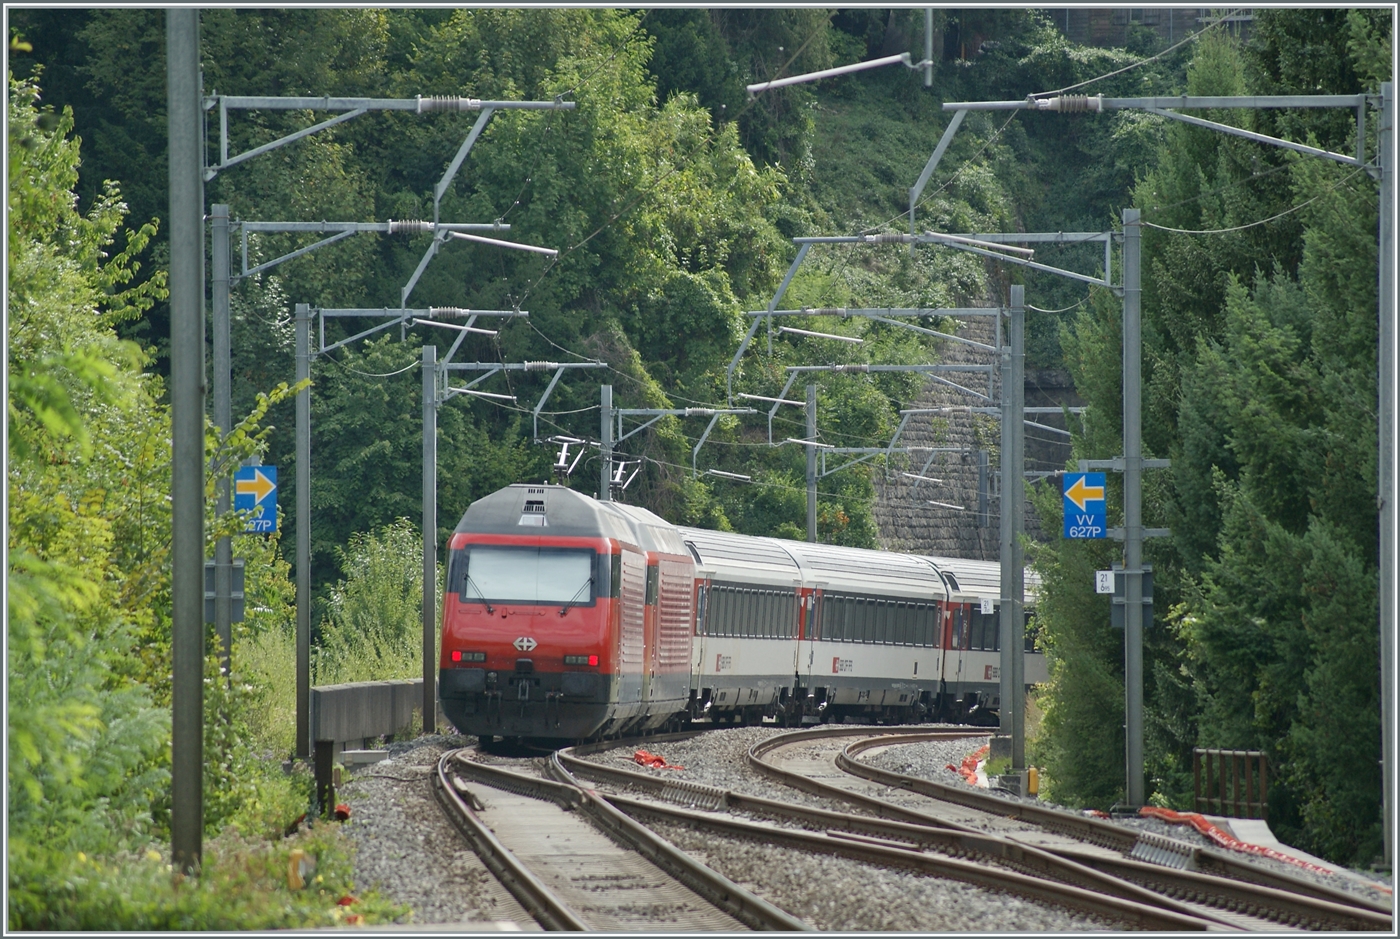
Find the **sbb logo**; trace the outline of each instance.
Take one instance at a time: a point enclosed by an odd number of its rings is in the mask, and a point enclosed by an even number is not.
[[[832,672],[833,674],[853,672],[853,660],[849,659],[843,659],[839,657],[833,657]]]

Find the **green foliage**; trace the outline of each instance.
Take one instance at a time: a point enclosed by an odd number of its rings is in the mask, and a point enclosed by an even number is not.
[[[276,843],[246,837],[232,829],[207,844],[203,869],[198,879],[172,878],[171,866],[158,851],[108,858],[38,849],[12,854],[8,880],[10,903],[7,924],[11,930],[106,931],[116,929],[145,931],[250,930],[344,926],[352,915],[359,924],[381,924],[403,919],[408,911],[371,893],[357,893],[351,877],[353,848],[337,827],[322,825]],[[289,889],[288,870],[295,850],[315,859],[315,871],[304,888]],[[338,899],[354,895],[357,901],[349,907],[338,905]]]
[[[250,669],[240,660],[231,658],[232,667],[228,676],[220,673],[217,655],[206,658],[204,685],[205,728],[203,757],[204,829],[210,837],[231,827],[254,838],[275,839],[305,810],[313,795],[313,780],[304,766],[294,774],[283,773],[280,757],[291,750],[289,745],[279,752],[263,749],[273,729],[266,726],[266,690],[255,683]],[[295,688],[277,690],[291,694],[280,701],[295,702]],[[284,726],[294,730],[294,714]]]
[[[169,867],[147,859],[169,824],[170,693],[169,422],[160,380],[139,370],[149,360],[134,343],[116,338],[114,325],[148,310],[164,293],[162,272],[130,287],[155,224],[127,233],[124,250],[111,250],[127,210],[114,184],[83,214],[72,191],[79,157],[70,114],[37,108],[37,87],[12,80],[9,106],[11,211],[8,219],[11,399],[9,408],[7,634],[8,925],[12,928],[125,929],[262,927],[332,923],[333,896],[269,904],[266,873],[277,868],[277,850],[266,844],[227,866],[217,850],[201,883],[171,888]],[[237,673],[224,680],[211,657],[205,683],[205,824],[210,834],[239,827],[259,838],[278,837],[309,801],[308,775],[288,777],[267,756],[255,711],[262,688]],[[272,542],[259,538],[244,545],[250,613],[240,634],[276,633],[290,618],[290,585]],[[207,435],[212,468],[205,491],[212,502],[216,476],[265,445],[265,412],[293,391],[284,384],[262,396],[222,443]],[[332,871],[338,884],[349,879],[343,848],[321,838]]]
[[[315,685],[420,677],[422,673],[422,542],[419,528],[404,517],[376,531],[352,535],[346,547],[336,552],[345,577],[329,590],[315,663]],[[438,570],[436,592],[440,595],[442,569]]]
[[[1093,593],[1094,571],[1108,568],[1112,549],[1093,541],[1066,541],[1058,544],[1030,545],[1029,562],[1042,579],[1035,610],[1035,623],[1049,667],[1050,681],[1038,697],[1045,713],[1032,752],[1032,761],[1043,770],[1042,792],[1046,797],[1071,806],[1106,807],[1121,799],[1124,791],[1122,773],[1108,768],[1122,765],[1124,746],[1123,719],[1124,697],[1121,633],[1109,627],[1108,598]],[[1044,524],[1053,531],[1061,525],[1061,497],[1051,486],[1029,487],[1029,496]]]
[[[140,617],[128,592],[144,573],[139,563],[123,570],[131,549],[132,519],[144,489],[122,490],[128,466],[112,465],[112,457],[142,440],[154,409],[151,385],[135,372],[140,352],[112,335],[111,320],[149,305],[160,284],[122,291],[136,265],[132,256],[148,235],[128,235],[128,251],[104,259],[125,214],[115,187],[86,214],[80,214],[70,188],[76,176],[77,144],[68,138],[73,118],[38,107],[38,89],[31,84],[11,81],[9,103],[11,206],[8,222],[9,408],[7,647],[9,835],[12,857],[30,850],[121,850],[140,843],[151,834],[152,806],[164,784],[168,714],[152,707],[149,689],[132,679],[132,660]],[[107,508],[113,500],[124,503],[121,512]]]
[[[1282,839],[1340,861],[1367,863],[1378,849],[1379,772],[1373,756],[1339,766],[1327,741],[1346,740],[1378,756],[1376,637],[1375,189],[1365,175],[1204,130],[1173,125],[1164,129],[1157,161],[1134,189],[1146,221],[1199,234],[1148,229],[1144,237],[1144,450],[1171,455],[1171,473],[1150,474],[1143,495],[1147,524],[1170,524],[1172,542],[1147,545],[1155,570],[1156,627],[1146,635],[1147,762],[1154,800],[1185,809],[1191,792],[1190,751],[1193,746],[1264,749],[1271,757],[1270,820]],[[1121,636],[1095,636],[1087,565],[1062,578],[1074,558],[1095,549],[1069,544],[1035,551],[1045,582],[1040,602],[1053,678],[1041,743],[1056,797],[1097,805],[1113,797],[1104,782],[1121,780],[1121,749],[1114,745],[1083,748],[1096,732],[1077,710],[1097,685],[1121,696]],[[1191,94],[1360,92],[1385,44],[1369,17],[1268,10],[1259,17],[1257,39],[1244,51],[1219,35],[1199,40],[1186,79]],[[1068,364],[1091,410],[1076,455],[1103,457],[1119,452],[1120,341],[1114,302],[1090,303],[1061,335]],[[1349,150],[1347,113],[1251,111],[1213,115],[1213,119]]]

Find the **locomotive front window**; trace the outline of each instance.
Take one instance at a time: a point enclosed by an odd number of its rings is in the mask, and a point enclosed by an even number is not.
[[[607,594],[607,584],[599,584],[603,566],[598,564],[596,552],[589,549],[471,545],[466,549],[454,553],[453,587],[461,602],[511,603],[544,605],[549,604],[592,606],[602,587],[603,596]]]

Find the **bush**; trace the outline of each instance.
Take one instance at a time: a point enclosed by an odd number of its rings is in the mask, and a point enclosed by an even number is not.
[[[351,845],[337,826],[324,824],[275,843],[248,837],[232,828],[206,845],[202,875],[196,879],[173,876],[169,859],[153,848],[142,853],[104,858],[35,847],[11,856],[8,882],[10,895],[8,925],[10,930],[238,930],[329,927],[351,923],[387,923],[406,916],[407,910],[370,894],[353,895]],[[316,865],[300,889],[292,889],[287,872],[298,849]]]
[[[405,517],[374,532],[353,534],[347,547],[338,551],[340,565],[346,576],[331,589],[321,627],[321,637],[314,664],[314,680],[317,685],[411,678],[422,674],[422,552],[418,529]],[[442,576],[439,566],[436,587],[440,595]]]

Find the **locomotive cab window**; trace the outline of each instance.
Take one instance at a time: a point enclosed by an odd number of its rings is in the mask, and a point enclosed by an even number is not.
[[[613,579],[609,555],[600,556],[593,549],[474,544],[452,552],[449,575],[451,589],[462,603],[510,603],[530,605],[592,606],[598,597],[610,595]]]

